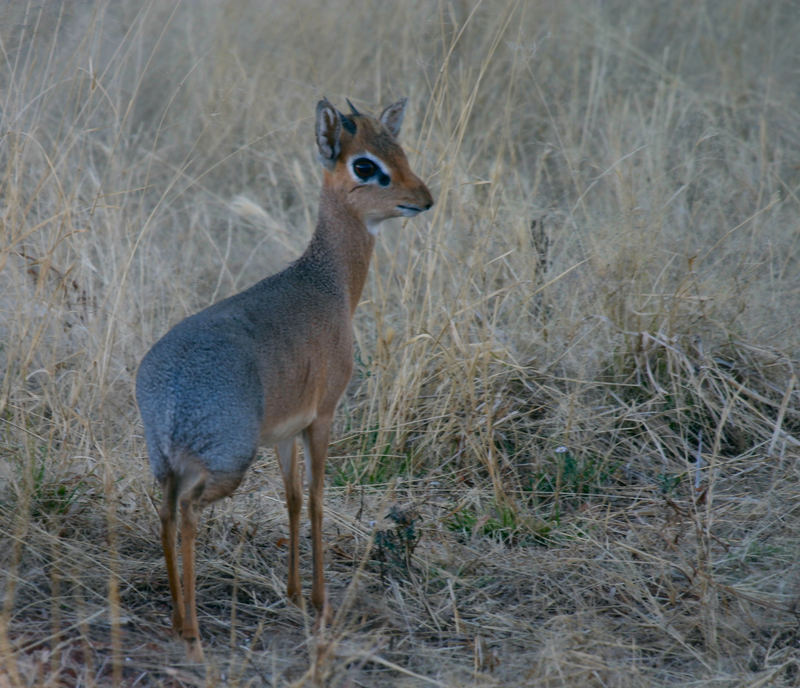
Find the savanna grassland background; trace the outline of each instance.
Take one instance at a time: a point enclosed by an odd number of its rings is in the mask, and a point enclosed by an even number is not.
[[[800,6],[797,2],[448,0],[407,2],[13,1],[0,13],[0,687],[37,686],[795,686],[800,684],[800,383]],[[158,490],[150,476],[132,387],[137,363],[149,346],[179,319],[281,268],[301,252],[313,228],[320,177],[312,136],[315,103],[322,96],[374,112],[403,94],[410,98],[402,138],[414,168],[429,184],[438,202],[431,213],[383,227],[356,322],[356,370],[338,413],[326,484],[327,572],[337,618],[324,635],[313,636],[313,615],[284,599],[287,529],[279,470],[266,449],[237,494],[203,514],[198,555],[198,602],[207,665],[188,665],[169,628],[170,600],[159,541]],[[301,571],[308,582],[311,549],[303,531]]]

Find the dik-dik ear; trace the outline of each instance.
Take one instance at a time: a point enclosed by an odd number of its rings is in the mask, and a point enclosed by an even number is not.
[[[398,137],[403,120],[407,102],[407,98],[404,97],[384,109],[379,118],[381,123],[387,128],[394,138]]]
[[[316,139],[320,160],[327,169],[333,169],[341,151],[340,141],[342,126],[339,114],[336,109],[327,99],[324,98],[318,102],[316,112]]]

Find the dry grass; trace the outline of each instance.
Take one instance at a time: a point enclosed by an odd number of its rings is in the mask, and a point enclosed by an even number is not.
[[[0,686],[150,686],[794,686],[799,680],[800,503],[800,328],[800,90],[800,12],[793,2],[406,2],[87,2],[8,4],[0,11],[0,586]],[[199,548],[199,612],[208,665],[189,667],[168,629],[169,597],[158,537],[157,503],[132,392],[135,367],[147,348],[175,321],[281,267],[301,251],[311,232],[320,176],[310,135],[315,101],[322,94],[372,110],[400,94],[411,97],[403,140],[438,201],[427,217],[383,229],[357,321],[357,372],[339,411],[326,492],[330,594],[339,611],[331,630],[314,638],[310,617],[284,600],[286,521],[275,459],[267,451],[236,496],[206,512]]]

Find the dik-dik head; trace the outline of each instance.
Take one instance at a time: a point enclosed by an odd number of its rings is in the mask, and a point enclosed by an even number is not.
[[[371,233],[375,234],[379,223],[391,217],[411,217],[430,208],[433,204],[433,199],[426,185],[411,171],[405,154],[397,141],[407,102],[404,98],[385,108],[379,118],[360,113],[350,104],[351,112],[347,115],[341,114],[326,98],[318,102],[316,120],[316,138],[320,159],[325,169],[324,186],[342,193],[346,206],[359,217]]]

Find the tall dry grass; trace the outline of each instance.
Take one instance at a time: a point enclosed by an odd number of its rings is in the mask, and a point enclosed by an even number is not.
[[[0,523],[3,604],[0,622],[0,686],[83,685],[793,686],[799,681],[798,588],[800,400],[796,372],[800,343],[800,97],[799,8],[794,2],[421,2],[87,2],[9,4],[0,10]],[[329,581],[337,621],[322,638],[311,634],[311,618],[284,601],[286,517],[272,452],[266,452],[236,496],[206,513],[198,558],[200,615],[208,665],[188,667],[168,632],[169,597],[158,538],[157,503],[132,392],[135,367],[146,349],[178,319],[277,270],[301,252],[313,226],[320,175],[311,134],[315,101],[322,95],[372,110],[402,94],[411,98],[403,139],[415,169],[430,183],[438,203],[427,217],[383,229],[356,323],[356,372],[338,414],[326,491]]]

